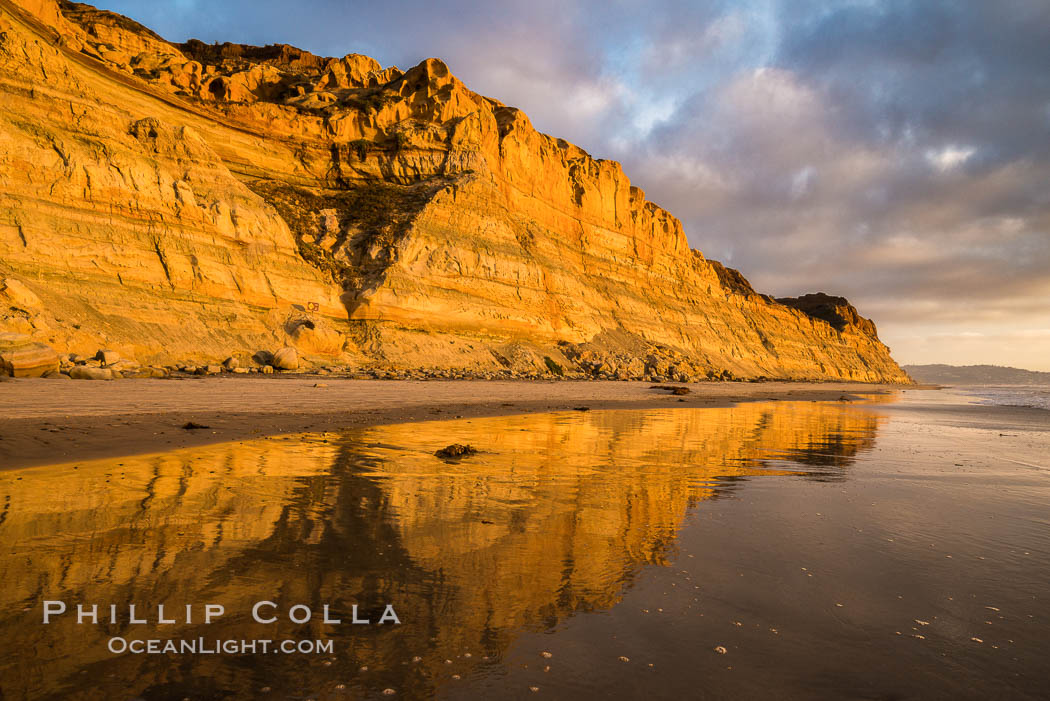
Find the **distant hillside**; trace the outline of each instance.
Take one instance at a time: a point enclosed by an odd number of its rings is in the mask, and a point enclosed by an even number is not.
[[[903,369],[915,380],[920,383],[966,385],[989,384],[1050,384],[1050,372],[1039,372],[1010,367],[990,365],[956,366],[941,364],[931,364],[927,365],[904,365]]]

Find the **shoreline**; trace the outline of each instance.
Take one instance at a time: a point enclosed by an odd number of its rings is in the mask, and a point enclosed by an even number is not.
[[[61,382],[49,380],[18,380],[3,383],[0,399],[0,471],[94,459],[119,457],[286,434],[329,432],[386,424],[572,410],[698,408],[719,408],[750,401],[856,401],[866,395],[915,390],[916,386],[853,383],[747,382],[674,383],[691,389],[688,395],[675,396],[646,382],[596,381],[361,380],[317,376],[277,379],[235,376],[102,382]],[[183,429],[188,421],[208,428]]]

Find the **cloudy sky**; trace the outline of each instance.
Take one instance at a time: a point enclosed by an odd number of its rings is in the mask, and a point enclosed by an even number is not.
[[[780,296],[819,290],[846,296],[875,321],[900,363],[996,363],[1050,371],[1050,3],[1045,0],[646,0],[584,0],[355,2],[348,0],[101,0],[100,6],[135,18],[171,40],[289,43],[329,56],[357,52],[406,69],[428,56],[441,57],[470,88],[527,111],[537,129],[578,143],[597,157],[620,159],[633,182],[683,220],[693,247],[742,271],[759,290]]]

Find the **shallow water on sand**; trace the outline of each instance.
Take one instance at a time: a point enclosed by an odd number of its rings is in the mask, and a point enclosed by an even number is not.
[[[639,698],[1040,698],[1049,677],[1050,483],[1047,431],[957,428],[867,404],[751,403],[728,409],[581,412],[422,423],[235,443],[169,453],[0,473],[0,698]],[[106,644],[117,637],[127,640],[331,640],[331,654],[111,654]],[[78,624],[71,612],[41,626],[43,600],[120,608],[116,623]],[[441,461],[433,450],[453,442],[474,444],[482,452],[459,462]],[[250,619],[253,603],[277,602],[278,622],[263,625]],[[193,604],[193,623],[157,624],[158,603],[171,615]],[[309,623],[291,623],[284,612],[294,603],[314,611]],[[226,614],[207,625],[200,622],[204,604],[222,604]],[[375,625],[385,604],[393,604],[401,624]],[[128,623],[128,603],[148,612],[146,625]],[[353,604],[373,625],[351,625]],[[321,622],[321,607],[327,603],[339,626]]]
[[[972,386],[955,388],[955,391],[974,397],[981,404],[1035,408],[1050,410],[1050,385],[990,385]]]

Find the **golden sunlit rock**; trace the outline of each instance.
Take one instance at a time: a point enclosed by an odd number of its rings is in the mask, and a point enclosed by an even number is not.
[[[441,60],[429,59],[404,72],[359,55],[325,59],[289,46],[174,45],[126,18],[79,4],[21,0],[21,10],[0,10],[0,156],[6,179],[0,206],[1,271],[42,304],[29,309],[0,308],[0,328],[24,333],[63,352],[87,353],[104,344],[141,363],[218,362],[231,355],[295,346],[308,361],[544,375],[676,380],[767,377],[908,382],[869,322],[841,299],[832,306],[835,314],[756,293],[741,275],[691,249],[678,219],[646,199],[615,162],[593,158],[579,147],[536,131],[521,111],[470,91]]]

